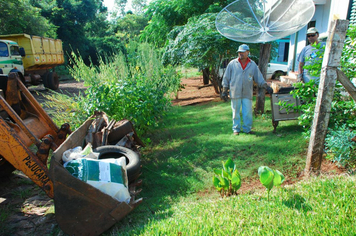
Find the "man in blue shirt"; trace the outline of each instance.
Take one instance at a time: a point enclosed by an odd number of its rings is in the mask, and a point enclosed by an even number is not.
[[[253,96],[253,84],[254,82],[259,86],[266,89],[271,94],[273,93],[273,89],[268,86],[255,62],[249,58],[249,45],[243,44],[238,47],[238,57],[230,62],[227,67],[222,82],[223,90],[222,97],[226,102],[228,95],[228,90],[230,90],[231,105],[233,118],[233,126],[232,128],[234,135],[239,135],[240,131],[248,134],[252,134],[255,132],[251,131],[253,118],[252,102]],[[241,128],[240,115],[240,110],[242,110],[243,124]]]
[[[308,70],[307,70],[303,68],[305,65],[309,65],[313,64],[315,60],[319,60],[322,58],[318,58],[317,54],[316,53],[317,50],[321,50],[323,45],[325,45],[325,43],[319,43],[318,39],[319,35],[319,34],[318,30],[314,27],[307,29],[307,37],[310,44],[304,47],[298,57],[297,61],[299,62],[298,69],[298,81],[306,83],[310,81],[311,80],[315,80],[318,84],[320,79],[319,77],[315,77],[309,74]],[[316,49],[315,45],[317,45],[320,44],[320,49]],[[307,57],[311,58],[307,61],[306,59]]]

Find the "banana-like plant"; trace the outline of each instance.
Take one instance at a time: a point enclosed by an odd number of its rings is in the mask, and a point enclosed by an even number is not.
[[[230,157],[225,163],[223,161],[222,164],[223,168],[221,169],[214,169],[214,173],[217,175],[213,177],[213,183],[216,189],[220,192],[221,196],[230,196],[234,194],[237,194],[237,190],[241,187],[241,177],[234,163]]]
[[[268,202],[269,200],[269,194],[273,186],[279,186],[284,182],[285,178],[283,174],[279,171],[278,170],[274,170],[266,166],[260,166],[258,170],[258,173],[260,178],[260,182],[266,187],[268,194]]]

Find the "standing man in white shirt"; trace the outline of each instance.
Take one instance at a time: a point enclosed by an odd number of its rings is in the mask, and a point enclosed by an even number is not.
[[[223,89],[222,98],[226,101],[228,97],[228,90],[230,90],[231,106],[232,110],[233,122],[232,130],[234,135],[238,135],[241,131],[248,134],[255,134],[252,130],[253,112],[252,106],[253,94],[253,81],[259,86],[266,89],[271,94],[273,93],[273,89],[268,86],[255,62],[249,58],[249,45],[243,44],[238,47],[238,57],[230,62],[227,67],[222,82]],[[241,127],[240,114],[240,110],[242,110],[242,117],[243,123]]]
[[[298,69],[298,81],[306,83],[310,81],[311,80],[315,80],[318,84],[320,78],[316,77],[313,76],[309,74],[308,70],[302,68],[306,65],[312,65],[315,60],[319,60],[322,58],[318,58],[318,57],[316,53],[317,50],[323,50],[323,45],[325,45],[325,43],[320,43],[318,40],[319,36],[319,32],[318,31],[315,27],[312,27],[307,30],[307,37],[310,44],[304,47],[298,57],[297,61],[299,62]],[[314,46],[317,45],[321,48],[319,49],[318,49]],[[305,59],[309,57],[309,61]]]

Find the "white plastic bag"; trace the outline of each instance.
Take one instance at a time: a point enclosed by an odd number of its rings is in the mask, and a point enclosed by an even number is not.
[[[62,158],[63,162],[65,163],[79,158],[83,158],[98,159],[99,153],[97,153],[93,152],[92,147],[92,146],[89,142],[83,150],[80,146],[67,150],[63,153]]]

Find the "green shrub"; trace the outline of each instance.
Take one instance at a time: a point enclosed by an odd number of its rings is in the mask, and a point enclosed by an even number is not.
[[[131,120],[135,125],[136,130],[140,134],[144,133],[150,128],[156,126],[159,118],[163,116],[170,105],[170,101],[175,92],[180,89],[180,77],[173,67],[164,67],[161,63],[159,54],[153,47],[146,43],[142,44],[131,42],[125,48],[125,53],[120,52],[112,57],[100,58],[98,66],[91,65],[87,66],[81,57],[73,53],[71,62],[72,66],[70,70],[71,75],[78,81],[83,81],[88,88],[83,96],[78,99],[78,108],[75,112],[80,114],[85,113],[88,117],[96,111],[103,111],[111,118],[116,120],[127,119]]]
[[[344,167],[354,168],[356,163],[356,143],[351,140],[352,138],[356,136],[356,131],[351,131],[345,124],[334,130],[329,130],[325,140],[325,147],[327,151],[327,158],[335,162]]]
[[[293,108],[293,104],[288,105],[280,102],[279,105],[280,105],[288,110],[294,110],[301,111],[301,115],[298,120],[300,125],[302,125],[305,131],[305,137],[309,138],[310,134],[310,130],[314,116],[314,112],[315,108],[318,89],[318,85],[312,81],[307,83],[298,83],[294,84],[295,90],[290,93],[295,97],[299,97],[301,101],[301,105]],[[349,128],[356,129],[356,120],[355,101],[349,97],[341,95],[342,85],[337,82],[335,86],[334,96],[333,98],[329,120],[329,128],[336,130],[334,128],[346,123]],[[348,78],[352,78],[356,77],[356,69],[355,71],[356,63],[355,57],[356,55],[355,51],[356,39],[356,26],[351,25],[348,31],[340,61],[341,65],[340,68]],[[304,69],[307,69],[311,75],[319,77],[321,72],[323,54],[318,50],[317,53],[317,57],[322,59],[313,61],[313,64],[304,66]],[[320,45],[312,45],[320,48]]]

